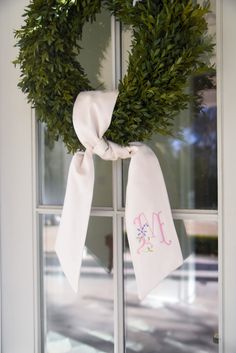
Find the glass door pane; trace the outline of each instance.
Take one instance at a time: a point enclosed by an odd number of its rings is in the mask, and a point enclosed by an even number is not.
[[[161,166],[165,180],[172,209],[205,209],[217,210],[217,125],[216,120],[217,116],[216,109],[216,90],[211,92],[212,98],[212,106],[206,104],[199,114],[195,115],[189,110],[181,113],[180,117],[176,117],[174,131],[180,131],[182,136],[172,137],[164,137],[160,135],[154,135],[152,141],[146,143],[150,146],[157,156]],[[123,160],[123,205],[125,205],[125,186],[127,183],[129,160]],[[204,90],[206,95],[211,93]]]
[[[162,168],[170,200],[172,209],[209,209],[213,210],[217,209],[217,119],[216,96],[216,78],[215,73],[205,72],[198,76],[194,77],[190,80],[188,90],[201,97],[201,103],[198,107],[191,105],[184,111],[174,118],[173,137],[163,136],[159,134],[153,136],[151,141],[147,142],[156,154]],[[127,69],[129,47],[132,39],[131,31],[125,28],[122,33],[122,66],[124,75]],[[210,0],[212,12],[207,17],[209,32],[214,38],[216,33],[216,0]],[[123,207],[125,204],[125,195],[129,160],[123,160]],[[215,54],[209,60],[214,65],[216,61]]]
[[[217,222],[212,222],[207,216],[209,210],[217,212],[217,129],[216,78],[214,73],[204,72],[200,76],[191,78],[188,89],[202,97],[200,107],[189,106],[187,110],[181,113],[174,119],[173,137],[164,137],[156,134],[148,144],[156,154],[161,164],[172,208],[177,209],[181,215],[181,208],[186,213],[190,210],[197,214],[206,209],[206,213],[201,221],[198,216],[192,219],[175,221],[176,228],[185,260],[185,264],[163,280],[141,303],[138,299],[133,267],[125,232],[124,270],[125,284],[126,353],[137,351],[145,353],[218,353],[218,347],[213,341],[214,334],[218,332],[218,253]],[[125,28],[122,33],[122,58],[123,76],[127,69],[128,54],[131,38],[131,32]],[[212,11],[207,17],[210,34],[214,37],[216,32],[216,0],[210,0]],[[129,161],[125,160],[122,164],[123,198],[123,206],[125,206],[125,196]],[[152,271],[158,271],[158,268],[147,269],[147,275]],[[210,59],[213,65],[216,61],[215,55]]]
[[[113,87],[113,71],[111,33],[111,17],[109,12],[103,10],[97,17],[96,21],[85,25],[83,31],[83,39],[81,45],[82,49],[80,55],[79,60],[89,78],[94,89],[101,90],[111,90]],[[39,162],[39,203],[45,205],[62,205],[64,199],[67,177],[71,156],[66,151],[61,140],[52,144],[48,139],[44,124],[39,124],[38,148]],[[93,200],[93,207],[112,207],[112,163],[108,161],[104,161],[96,156],[94,158],[96,171]]]
[[[49,214],[53,208],[58,209],[63,203],[65,193],[68,171],[72,155],[68,155],[61,140],[51,143],[48,139],[44,124],[39,124],[38,133],[38,169],[39,207],[43,206],[45,214],[40,216],[41,266],[42,325],[44,353],[110,353],[114,352],[113,277],[113,230],[111,217],[91,217],[88,230],[81,271],[79,290],[77,295],[72,291],[62,271],[54,250],[55,241],[60,218],[57,214]],[[83,40],[81,44],[83,48],[79,60],[87,73],[94,89],[112,89],[113,81],[113,65],[111,35],[111,18],[109,12],[103,11],[97,17],[96,21],[84,26]],[[94,160],[96,172],[92,207],[112,208],[112,162],[102,160],[95,156]]]
[[[217,249],[217,222],[188,220],[175,222],[183,253],[186,258],[185,263],[164,280],[141,302],[137,299],[137,291],[135,278],[127,240],[125,242],[126,246],[124,254],[126,333],[126,353],[137,351],[148,353],[218,353],[218,347],[213,341],[213,336],[218,330],[218,272]],[[158,269],[150,269],[147,271],[158,271]]]
[[[39,163],[39,202],[43,205],[55,205],[59,206],[63,204],[66,187],[68,172],[72,155],[68,154],[62,141],[52,142],[48,141],[45,125],[40,123],[38,129],[39,132],[38,137]],[[99,156],[94,156],[95,172],[95,180],[93,198],[92,203],[93,207],[112,207],[112,163],[108,161],[103,161]]]
[[[80,281],[78,294],[74,293],[63,273],[54,250],[55,240],[58,228],[60,217],[54,214],[41,216],[42,262],[42,284],[44,303],[44,318],[43,323],[45,338],[45,353],[111,353],[114,351],[113,342],[114,342],[113,335],[113,290],[112,259],[112,219],[107,217],[92,217],[90,221],[80,276]]]

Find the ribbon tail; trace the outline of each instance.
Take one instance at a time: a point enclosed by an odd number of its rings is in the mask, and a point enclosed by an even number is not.
[[[89,219],[92,200],[94,181],[94,167],[92,154],[87,151],[84,154],[79,152],[74,155],[72,159],[69,171],[64,205],[57,237],[55,249],[63,271],[74,291],[77,292],[84,247]]]
[[[154,153],[148,146],[141,145],[131,159],[128,176],[127,192],[126,199],[126,225],[127,233],[138,289],[139,298],[142,299],[164,278],[183,263],[183,257],[173,220],[167,192],[159,162]]]

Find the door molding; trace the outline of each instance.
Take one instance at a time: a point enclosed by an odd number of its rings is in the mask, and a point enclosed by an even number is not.
[[[233,40],[236,36],[236,2],[233,0],[218,0],[217,14],[218,27],[217,34],[217,53],[218,99],[218,171],[219,225],[219,258],[220,264],[219,277],[220,281],[219,285],[220,305],[222,311],[219,316],[220,320],[220,352],[227,353],[234,353],[236,350],[236,338],[235,334],[236,320],[236,285],[234,269],[236,268],[236,238],[235,234],[236,224],[236,189],[235,185],[236,163],[235,145],[236,117],[236,110],[235,106],[236,96],[235,90],[236,74],[236,48],[233,44]]]

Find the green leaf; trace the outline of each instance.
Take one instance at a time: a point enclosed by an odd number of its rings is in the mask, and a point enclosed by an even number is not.
[[[25,22],[22,27],[14,32],[16,42],[15,46],[19,48],[19,54],[12,64],[19,65],[21,71],[20,80],[18,86],[27,95],[27,99],[37,111],[38,118],[47,124],[49,138],[56,140],[61,137],[70,153],[83,148],[77,137],[73,128],[72,119],[73,102],[79,92],[94,89],[89,81],[86,73],[78,61],[78,57],[82,49],[80,43],[85,22],[93,23],[103,6],[125,25],[133,29],[133,34],[127,73],[119,84],[119,94],[113,114],[112,122],[106,134],[107,138],[123,146],[133,141],[142,141],[151,137],[154,132],[158,132],[164,135],[172,134],[171,128],[175,117],[181,110],[185,109],[188,103],[194,100],[190,94],[186,94],[186,86],[191,75],[196,75],[208,71],[212,74],[214,70],[208,59],[214,48],[213,40],[207,33],[207,24],[204,16],[209,12],[209,4],[198,5],[191,1],[166,0],[156,1],[139,1],[134,7],[131,0],[47,0],[32,0],[25,10],[23,16]]]

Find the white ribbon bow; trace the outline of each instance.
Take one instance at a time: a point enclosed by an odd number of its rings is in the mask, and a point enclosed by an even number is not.
[[[74,105],[73,114],[74,128],[79,139],[86,148],[86,152],[78,152],[74,155],[70,166],[66,193],[61,220],[56,243],[56,251],[63,270],[72,288],[77,292],[83,252],[90,213],[94,182],[94,170],[93,153],[105,160],[113,160],[131,158],[128,176],[125,217],[128,238],[137,284],[140,299],[144,298],[164,277],[183,263],[183,258],[173,221],[167,193],[160,165],[153,151],[146,145],[139,143],[132,143],[127,148],[103,139],[103,135],[109,127],[118,93],[114,91],[110,92],[93,91],[89,92],[83,92],[79,94]]]
[[[133,6],[135,6],[137,2],[142,1],[140,0],[133,0]]]

